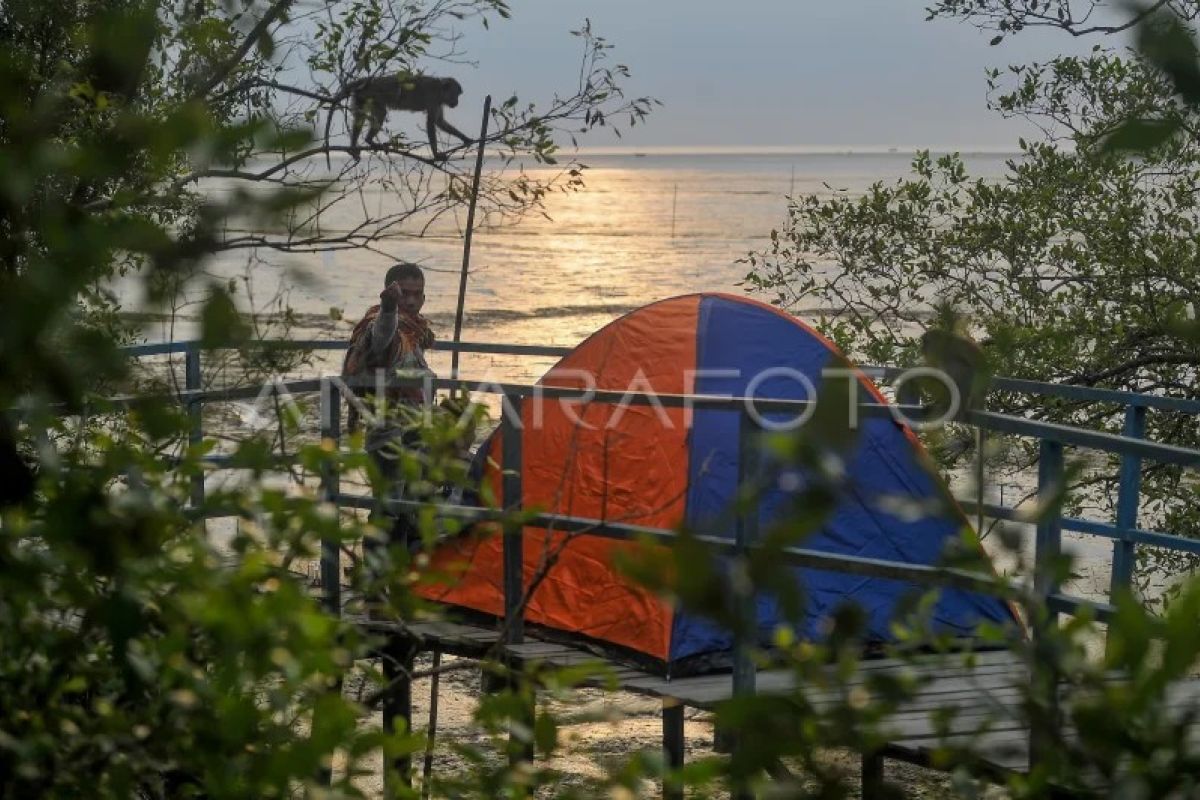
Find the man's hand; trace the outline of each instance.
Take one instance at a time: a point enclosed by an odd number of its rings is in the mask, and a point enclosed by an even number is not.
[[[402,298],[402,294],[399,282],[393,282],[384,289],[380,294],[380,301],[381,311],[390,313],[396,311]]]

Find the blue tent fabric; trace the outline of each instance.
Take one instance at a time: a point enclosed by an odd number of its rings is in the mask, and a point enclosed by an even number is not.
[[[850,484],[839,505],[821,529],[805,540],[803,546],[827,552],[921,564],[937,564],[948,541],[957,537],[966,521],[953,512],[907,520],[880,506],[880,498],[906,497],[921,503],[940,497],[941,489],[921,461],[921,454],[902,426],[889,418],[860,418],[860,435],[846,466]],[[754,385],[754,396],[809,400],[804,383],[782,372],[787,368],[807,376],[820,393],[822,369],[835,357],[829,343],[795,319],[755,304],[720,295],[705,295],[701,300],[696,335],[696,393],[741,396],[766,369],[774,376]],[[737,486],[739,421],[737,412],[697,409],[690,433],[690,470],[685,522],[710,534],[733,538],[733,527],[726,518]],[[866,635],[870,641],[886,642],[894,638],[890,626],[901,598],[915,588],[901,582],[799,568],[795,573],[805,597],[805,620],[799,638],[821,639],[823,622],[841,603],[854,602],[867,614]],[[937,630],[954,635],[969,636],[980,622],[1012,623],[1012,611],[999,599],[957,590],[943,590],[932,620]],[[670,661],[729,650],[730,634],[706,620],[678,612],[672,622]],[[784,621],[775,599],[761,595],[756,602],[758,634],[768,644],[776,627]],[[789,498],[778,488],[762,499],[759,518],[764,529],[786,509]]]

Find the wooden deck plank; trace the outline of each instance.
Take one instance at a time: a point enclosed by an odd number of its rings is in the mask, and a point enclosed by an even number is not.
[[[944,747],[961,748],[970,748],[975,760],[982,763],[998,773],[1015,772],[1024,772],[1028,770],[1029,734],[1025,729],[992,731],[984,734],[967,734],[952,736],[940,741],[932,739],[908,740],[890,745],[887,751],[889,755],[919,764],[932,765],[934,753]]]
[[[732,695],[732,681],[729,675],[669,681],[639,682],[639,687],[649,692],[675,698],[686,704],[706,708],[729,699]],[[944,675],[931,679],[927,685],[918,688],[918,695],[952,693],[967,691],[985,692],[1019,685],[1023,678],[993,667],[979,673],[961,673],[957,676]],[[782,671],[759,672],[756,682],[757,694],[784,694],[796,690],[794,674]],[[840,691],[814,687],[807,695],[812,700],[840,697]],[[847,690],[863,684],[861,680],[848,682]]]
[[[1020,717],[1018,705],[1023,697],[1028,671],[1020,659],[1005,651],[975,653],[973,668],[965,666],[961,655],[923,655],[910,658],[874,659],[860,662],[854,675],[838,688],[817,685],[806,687],[805,698],[819,710],[841,702],[848,691],[865,687],[875,677],[904,677],[919,682],[914,697],[902,703],[883,725],[888,734],[887,756],[931,765],[935,752],[945,746],[971,749],[975,763],[998,773],[1028,770],[1029,733]],[[659,697],[699,709],[714,709],[732,696],[732,677],[728,673],[671,679],[601,657],[589,651],[532,637],[522,644],[505,646],[503,651],[520,663],[554,668],[596,665],[601,672],[586,682],[592,685],[613,685],[630,692]],[[375,633],[415,637],[421,647],[439,646],[445,651],[476,657],[496,648],[500,635],[498,630],[452,622],[425,622],[408,625],[362,620],[362,628]],[[785,694],[796,690],[796,676],[791,670],[771,669],[757,673],[757,694]],[[1168,691],[1169,706],[1179,713],[1200,702],[1200,679],[1173,684]],[[951,721],[938,723],[946,708],[957,711]],[[1200,738],[1200,725],[1193,732]]]

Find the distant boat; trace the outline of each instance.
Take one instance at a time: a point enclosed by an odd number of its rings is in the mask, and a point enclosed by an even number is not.
[[[642,158],[646,157],[647,154],[643,152],[636,152],[632,155],[637,158]]]
[[[896,153],[898,152],[898,148],[894,147],[887,148],[889,153]]]

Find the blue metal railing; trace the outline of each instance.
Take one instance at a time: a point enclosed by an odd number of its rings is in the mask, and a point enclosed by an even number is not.
[[[992,390],[1110,404],[1125,408],[1124,432],[1116,434],[986,411],[968,411],[963,421],[984,430],[1036,439],[1040,448],[1038,491],[1042,497],[1060,489],[1063,479],[1063,448],[1068,446],[1121,456],[1116,520],[1112,523],[1053,515],[1038,520],[1035,553],[1036,564],[1044,565],[1062,550],[1062,531],[1068,530],[1113,540],[1113,564],[1108,597],[1129,588],[1132,579],[1135,549],[1138,544],[1200,555],[1200,541],[1171,534],[1137,528],[1142,460],[1193,468],[1200,466],[1200,451],[1143,439],[1147,409],[1200,414],[1200,402],[1125,392],[1004,378],[993,380]],[[192,416],[191,442],[202,438],[200,411],[205,403],[260,396],[263,387],[200,390],[200,346],[198,342],[168,342],[127,347],[130,356],[185,354],[186,391],[178,394]],[[745,398],[699,395],[637,395],[630,392],[591,392],[586,397],[593,402],[657,403],[667,407],[685,405],[697,408],[745,409]],[[487,384],[439,379],[431,383],[436,388],[458,388],[504,395],[502,425],[512,425],[511,405],[536,393],[546,397],[581,396],[580,390],[513,384]],[[1053,611],[1072,613],[1085,608],[1103,619],[1113,612],[1111,605],[1065,594],[1045,578],[1048,572],[1039,568],[1036,588]],[[523,356],[563,356],[572,348],[465,342],[456,344],[440,343],[434,349],[466,353]],[[340,412],[340,392],[328,391],[326,379],[280,382],[275,388],[297,393],[322,392],[323,420]],[[311,340],[257,343],[257,347],[334,350],[345,349],[345,341]],[[965,501],[964,506],[997,520],[1021,520],[1024,514],[1013,507]],[[920,582],[940,583],[940,569],[884,562],[867,567],[881,569],[884,563]],[[506,450],[507,498],[520,497],[519,447],[514,455]],[[805,402],[753,398],[757,410],[804,410]],[[344,506],[350,498],[339,491],[335,476],[322,476],[322,489],[330,499]],[[864,367],[864,374],[893,379],[903,372],[896,368]],[[619,536],[619,528],[588,521],[592,535]],[[199,505],[203,499],[203,480],[193,487],[193,502]],[[889,413],[885,406],[864,405],[864,414]],[[336,426],[322,430],[322,435],[338,441]],[[321,570],[333,580],[338,573],[334,563]],[[216,455],[208,460],[216,466],[229,462]],[[749,416],[743,412],[743,432],[747,430]],[[919,409],[904,407],[911,419]],[[836,569],[832,556],[825,568]],[[336,560],[336,547],[326,554]],[[519,581],[519,572],[508,577]],[[521,552],[514,543],[513,555]]]

